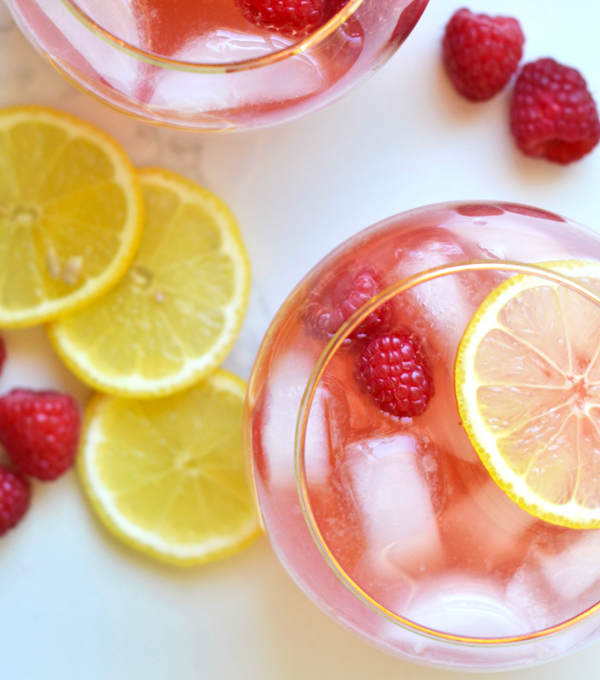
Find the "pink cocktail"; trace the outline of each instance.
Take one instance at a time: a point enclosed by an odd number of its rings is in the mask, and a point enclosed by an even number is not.
[[[462,424],[455,395],[455,358],[466,328],[489,295],[512,276],[533,275],[544,287],[545,275],[534,263],[581,260],[600,262],[600,237],[561,216],[515,204],[456,204],[430,207],[396,216],[360,233],[334,250],[301,281],[277,314],[263,342],[250,380],[246,413],[246,451],[264,527],[280,560],[303,591],[328,614],[381,649],[421,663],[451,668],[514,668],[549,660],[579,647],[600,635],[600,531],[567,528],[542,520],[521,508],[490,477]],[[429,364],[434,391],[424,411],[413,417],[398,417],[382,410],[366,389],[359,370],[360,356],[379,323],[381,332],[404,328],[418,335]],[[586,303],[597,312],[598,300],[592,291]],[[569,287],[569,278],[559,277],[559,285]]]
[[[383,64],[408,36],[426,7],[428,0],[326,0],[321,22],[310,31],[296,34],[255,25],[242,10],[239,0],[220,0],[210,3],[181,0],[8,0],[7,4],[25,35],[59,72],[80,89],[118,109],[148,122],[198,131],[223,131],[259,127],[294,119],[337,99]]]

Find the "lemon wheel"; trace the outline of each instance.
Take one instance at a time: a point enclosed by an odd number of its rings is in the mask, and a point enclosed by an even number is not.
[[[600,527],[600,306],[565,286],[530,275],[518,275],[508,280],[489,295],[470,322],[458,350],[455,374],[456,393],[460,415],[471,442],[496,483],[525,510],[546,521],[576,528]],[[600,292],[600,264],[586,261],[565,261],[545,264],[548,268],[579,281],[595,292]]]
[[[0,326],[26,326],[44,322],[81,307],[103,294],[123,276],[133,258],[140,239],[143,220],[143,200],[137,172],[120,146],[102,131],[87,123],[62,112],[42,107],[25,106],[0,110]]]
[[[139,400],[100,395],[93,397],[86,412],[78,462],[78,469],[84,488],[97,515],[110,532],[130,546],[163,561],[183,566],[211,561],[241,550],[259,535],[258,520],[246,481],[242,448],[242,412],[246,383],[230,373],[219,369],[206,380],[178,394],[151,400]]]

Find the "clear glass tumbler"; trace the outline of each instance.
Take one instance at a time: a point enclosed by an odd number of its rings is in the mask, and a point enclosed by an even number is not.
[[[250,380],[245,413],[245,449],[264,528],[279,559],[302,590],[329,615],[380,648],[407,659],[431,666],[467,669],[512,669],[543,662],[577,649],[600,635],[600,530],[560,525],[546,512],[534,512],[517,485],[551,494],[554,510],[574,524],[573,504],[580,504],[600,527],[600,338],[600,236],[556,214],[513,203],[456,203],[433,206],[395,216],[354,236],[325,257],[296,287],[276,316],[263,341]],[[387,412],[373,396],[362,371],[371,341],[394,333],[419,339],[418,357],[426,357],[429,401],[422,412],[408,414]],[[509,461],[503,479],[516,481],[512,490],[500,484],[481,454],[497,445]],[[465,353],[465,341],[491,321],[483,313],[501,304],[494,325],[482,335],[475,354]],[[484,434],[479,436],[464,401],[473,402],[477,394]],[[482,382],[470,389],[465,371],[471,360]]]
[[[381,66],[411,33],[429,0],[350,0],[328,19],[310,35],[298,39],[255,27],[241,15],[234,0],[221,0],[217,3],[200,3],[183,0],[6,0],[20,28],[32,43],[60,73],[81,90],[115,108],[147,122],[196,131],[225,131],[261,127],[294,119],[334,101]]]

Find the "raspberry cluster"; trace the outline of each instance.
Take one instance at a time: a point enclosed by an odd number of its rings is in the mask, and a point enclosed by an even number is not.
[[[510,128],[518,148],[526,155],[562,164],[572,163],[588,154],[600,141],[600,124],[597,108],[585,80],[577,70],[563,65],[552,59],[544,58],[525,65],[517,75],[510,104]],[[522,55],[525,38],[518,21],[511,17],[492,17],[462,8],[453,15],[446,26],[442,44],[442,57],[445,68],[456,90],[470,101],[488,100],[504,89],[517,71]]]
[[[19,522],[29,507],[32,488],[28,476],[47,481],[56,479],[73,465],[77,449],[80,430],[80,415],[77,403],[71,396],[50,390],[40,391],[25,389],[15,389],[0,397],[0,442],[16,470],[0,464],[0,536]],[[5,344],[0,337],[0,371],[6,356]]]

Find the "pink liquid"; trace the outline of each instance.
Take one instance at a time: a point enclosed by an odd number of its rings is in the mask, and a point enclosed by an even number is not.
[[[235,0],[222,0],[198,3],[191,0],[119,0],[108,4],[99,0],[80,0],[76,6],[96,24],[95,32],[77,18],[58,0],[9,0],[9,5],[24,33],[60,72],[78,87],[107,103],[134,116],[151,122],[190,129],[219,131],[267,125],[298,117],[336,99],[382,64],[407,37],[423,12],[429,0],[366,0],[342,23],[309,48],[293,52],[293,46],[299,39],[257,27],[245,19]],[[136,49],[158,56],[157,62],[136,56]],[[289,49],[283,58],[270,58]],[[238,62],[248,62],[249,66],[238,68]],[[107,39],[97,36],[102,31]]]
[[[357,379],[357,359],[363,345],[360,340],[351,341],[334,355],[319,386],[309,416],[305,452],[308,489],[315,521],[331,554],[352,581],[380,606],[417,624],[452,635],[486,638],[522,636],[560,624],[600,601],[600,567],[600,532],[570,530],[543,522],[518,507],[500,490],[482,465],[462,427],[454,395],[454,357],[466,325],[486,296],[507,276],[499,271],[457,274],[420,285],[392,300],[392,327],[409,327],[420,335],[431,364],[435,394],[423,415],[398,420],[380,411]],[[279,312],[265,340],[253,373],[248,397],[249,451],[257,495],[267,533],[280,559],[304,591],[330,615],[386,650],[428,664],[463,668],[518,667],[554,657],[587,642],[600,628],[600,621],[593,617],[553,638],[544,638],[523,644],[468,647],[428,638],[407,630],[376,613],[340,583],[313,542],[299,504],[294,470],[294,440],[297,414],[305,385],[327,339],[317,336],[309,320],[314,299],[326,299],[348,272],[375,271],[384,288],[400,279],[440,265],[486,259],[534,262],[567,259],[600,259],[600,239],[589,232],[558,217],[507,204],[490,206],[442,206],[397,217],[356,236],[332,253],[304,279]]]
[[[195,0],[178,0],[174,1],[156,0],[135,0],[132,6],[134,15],[140,30],[141,46],[154,53],[166,56],[175,56],[187,43],[192,43],[220,29],[237,31],[241,33],[256,33],[261,31],[245,20],[235,0],[221,0],[217,2],[206,2],[200,3]]]

